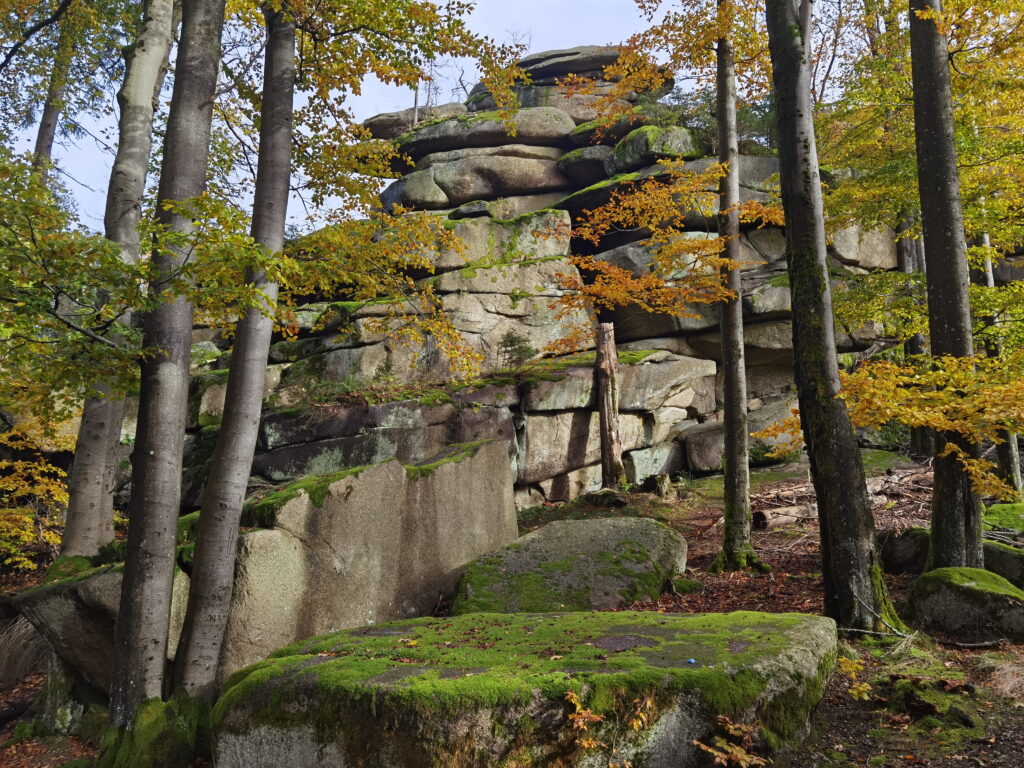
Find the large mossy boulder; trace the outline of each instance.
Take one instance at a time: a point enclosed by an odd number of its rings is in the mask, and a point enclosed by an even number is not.
[[[454,615],[483,611],[505,613],[528,611],[603,610],[625,607],[637,600],[657,599],[666,582],[685,570],[687,547],[684,539],[665,525],[651,519],[623,517],[586,520],[566,520],[553,522],[520,538],[507,547],[471,562],[459,583],[452,610]]]
[[[998,575],[986,570],[971,568],[939,568],[923,574],[912,584],[908,597],[908,616],[917,626],[958,638],[981,639],[1009,638],[1014,641],[1024,640],[1024,591]]]
[[[292,645],[231,677],[213,712],[213,744],[218,768],[305,768],[358,765],[364,768],[490,768],[494,766],[605,766],[614,761],[640,768],[694,768],[708,763],[692,740],[711,742],[718,714],[739,722],[760,722],[764,748],[773,751],[803,732],[836,654],[836,628],[831,619],[794,614],[741,613],[690,615],[626,612],[510,615],[481,614],[397,622],[338,633]],[[574,716],[582,713],[590,723],[586,733],[573,728]]]

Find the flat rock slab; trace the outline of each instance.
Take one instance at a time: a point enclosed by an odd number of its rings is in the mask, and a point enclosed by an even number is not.
[[[637,600],[657,599],[667,581],[685,570],[687,549],[685,540],[665,525],[647,518],[622,517],[585,520],[556,521],[526,535],[501,550],[473,561],[460,581],[452,609],[453,614],[483,611],[506,613],[525,611],[603,610],[625,607]]]
[[[925,573],[912,583],[908,596],[908,615],[915,624],[927,630],[935,630],[960,639],[1009,639],[1014,642],[1024,641],[1024,592],[1001,576],[986,570],[971,568],[940,568]]]
[[[635,768],[695,768],[708,762],[692,740],[711,741],[717,714],[737,722],[760,721],[767,743],[778,745],[802,733],[836,655],[836,626],[830,619],[796,614],[739,613],[694,615],[624,612],[508,615],[472,614],[451,618],[410,620],[346,631],[291,645],[233,676],[213,711],[215,760],[219,768],[352,768],[488,768],[492,766],[594,766],[627,761]],[[584,734],[573,728],[571,691],[582,709],[597,716]],[[639,731],[627,725],[638,714],[645,716]]]

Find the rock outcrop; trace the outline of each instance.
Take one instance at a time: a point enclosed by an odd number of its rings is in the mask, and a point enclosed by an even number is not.
[[[553,522],[518,539],[507,547],[469,563],[460,581],[452,609],[453,615],[477,612],[495,612],[499,613],[621,609],[638,600],[654,600],[661,595],[666,584],[685,570],[687,549],[685,540],[667,526],[647,518],[616,517],[590,520],[566,520]]]
[[[614,230],[595,244],[572,239],[572,228],[592,209],[639,180],[666,177],[660,159],[682,160],[691,171],[703,172],[717,162],[688,127],[673,124],[670,107],[626,93],[626,116],[611,126],[598,125],[588,111],[613,84],[601,78],[619,53],[615,48],[585,47],[530,55],[520,63],[534,80],[517,91],[522,108],[508,122],[495,112],[487,89],[479,85],[466,103],[374,116],[365,126],[379,140],[391,140],[413,165],[383,192],[381,203],[434,212],[463,245],[460,250],[423,242],[422,253],[433,265],[435,273],[415,275],[430,287],[467,344],[483,356],[484,379],[473,387],[392,405],[331,405],[331,387],[359,386],[375,379],[443,382],[451,368],[432,341],[414,349],[386,333],[400,324],[401,306],[386,299],[369,303],[323,302],[300,308],[295,317],[300,336],[274,344],[266,381],[266,405],[254,474],[274,483],[397,458],[406,463],[424,461],[448,444],[491,438],[504,442],[515,479],[518,504],[565,500],[599,485],[597,418],[593,413],[593,379],[586,359],[510,379],[500,349],[509,337],[537,353],[594,319],[588,312],[555,307],[570,282],[581,277],[569,257],[582,251],[641,276],[649,272],[655,255],[643,229]],[[717,307],[699,304],[689,317],[667,316],[624,306],[611,312],[620,348],[640,359],[624,357],[619,386],[625,464],[632,483],[654,474],[717,471],[722,452],[717,361],[721,357]],[[767,227],[741,233],[750,419],[759,428],[787,413],[793,400],[791,309],[782,229]],[[224,397],[225,370],[214,358],[194,380],[185,506],[197,504]],[[893,267],[892,234],[848,230],[836,234],[831,250],[836,274]],[[779,165],[768,152],[738,158],[743,199],[768,201]],[[715,238],[715,210],[688,211],[683,239]],[[585,96],[562,87],[558,81],[572,73],[595,78],[595,93]],[[863,350],[870,342],[865,333],[838,332],[840,351]],[[680,263],[678,278],[693,266]],[[311,399],[331,406],[311,408]]]
[[[693,740],[710,741],[719,714],[738,722],[759,722],[769,745],[777,748],[802,733],[836,655],[836,629],[831,619],[793,614],[744,613],[692,615],[588,612],[557,614],[469,614],[457,617],[406,621],[343,632],[293,645],[234,676],[214,709],[213,741],[216,763],[222,768],[314,768],[325,765],[403,768],[481,768],[500,765],[559,765],[579,767],[627,761],[638,768],[696,768],[707,763]],[[577,695],[580,708],[595,715],[583,741],[572,725],[569,692]],[[628,727],[631,712],[646,699],[639,728]]]

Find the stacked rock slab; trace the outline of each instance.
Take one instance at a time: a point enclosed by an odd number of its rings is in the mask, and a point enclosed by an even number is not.
[[[498,115],[485,88],[477,86],[467,103],[378,115],[364,123],[376,140],[393,141],[409,161],[405,172],[382,192],[382,204],[435,213],[463,244],[462,250],[422,244],[436,272],[424,278],[468,344],[484,356],[484,382],[447,399],[374,406],[309,407],[316,385],[362,383],[383,377],[399,381],[445,380],[451,368],[429,339],[423,348],[412,348],[385,335],[395,304],[318,303],[297,311],[298,337],[274,344],[266,382],[267,399],[254,475],[274,483],[394,458],[407,463],[426,460],[444,445],[494,437],[506,445],[520,505],[566,499],[599,486],[599,445],[589,362],[562,367],[551,382],[542,377],[519,384],[486,377],[502,368],[501,341],[510,332],[538,351],[594,319],[582,310],[561,314],[555,304],[578,273],[567,257],[583,251],[640,275],[649,271],[653,257],[646,230],[615,231],[595,245],[572,239],[571,230],[586,213],[635,181],[666,176],[660,159],[683,160],[687,168],[700,173],[716,162],[692,131],[671,123],[666,106],[629,94],[630,116],[600,130],[594,118],[595,95],[571,94],[558,83],[570,73],[595,77],[598,96],[612,85],[600,77],[619,51],[592,46],[530,55],[520,63],[533,80],[516,88],[522,107],[513,117],[514,130]],[[686,317],[652,314],[628,306],[613,312],[619,347],[635,356],[624,360],[619,391],[626,470],[632,483],[661,473],[714,471],[720,467],[723,440],[716,391],[722,391],[716,361],[721,357],[717,307],[705,304]],[[741,236],[749,405],[755,425],[765,426],[788,412],[794,401],[791,312],[782,229],[746,229]],[[204,359],[202,373],[194,379],[185,505],[197,504],[224,397],[224,362]],[[835,235],[832,255],[836,271],[895,267],[895,248],[886,234],[848,230]],[[778,160],[768,154],[740,156],[738,163],[742,199],[768,201],[772,192]],[[691,210],[683,238],[715,238],[714,210]],[[837,332],[840,351],[863,349],[869,342],[863,334]]]

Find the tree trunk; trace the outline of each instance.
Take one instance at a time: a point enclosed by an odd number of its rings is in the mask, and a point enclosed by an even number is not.
[[[124,82],[118,96],[120,110],[118,147],[108,186],[104,221],[106,237],[120,246],[122,259],[127,263],[136,263],[140,255],[139,221],[152,143],[152,121],[173,37],[174,25],[174,0],[147,0],[139,37],[128,55]],[[116,473],[117,448],[124,409],[123,397],[87,399],[83,411],[69,483],[69,504],[62,553],[91,556],[112,539],[113,479]],[[100,389],[110,391],[104,384]]]
[[[615,326],[610,323],[599,323],[597,327],[597,405],[601,434],[601,486],[608,488],[619,487],[627,475],[623,467],[623,442],[618,431],[618,392],[615,380],[615,370],[618,365],[618,352],[615,348]]]
[[[920,19],[917,11],[941,11],[941,0],[910,0],[910,31],[918,178],[926,260],[931,350],[933,356],[972,357],[974,352],[968,290],[969,280],[953,122],[947,41],[933,19]],[[935,456],[929,567],[963,566],[983,567],[981,531],[981,504],[956,456]],[[940,455],[949,442],[972,456],[977,450],[958,434],[939,433],[938,444]]]
[[[610,322],[599,322],[597,333],[597,341],[596,372],[598,392],[599,425],[601,441],[602,485],[605,489],[618,487],[624,479],[624,470],[622,460],[622,449],[619,426],[616,376],[617,360],[617,352],[614,334],[614,325]]]
[[[780,142],[780,175],[786,227],[788,273],[792,293],[795,369],[803,434],[807,446],[818,505],[826,615],[835,619],[841,628],[872,630],[894,621],[874,546],[874,528],[859,449],[845,404],[838,396],[839,384],[830,287],[827,267],[823,209],[810,94],[810,56],[811,4],[809,0],[767,0],[767,18]]]
[[[45,185],[48,181],[50,168],[52,164],[53,150],[60,116],[64,106],[64,99],[73,51],[72,39],[74,26],[70,23],[69,13],[66,13],[59,23],[60,28],[46,95],[38,126],[33,157],[33,168],[40,176]]]
[[[130,722],[138,705],[145,700],[162,697],[180,496],[182,456],[186,420],[193,307],[185,296],[171,294],[169,282],[188,256],[187,246],[155,249],[152,259],[156,277],[150,290],[163,302],[144,317],[144,344],[158,352],[141,363],[139,428],[134,451],[129,536],[115,644],[116,663],[112,680],[110,713],[112,725],[123,726]],[[184,4],[182,34],[178,48],[173,95],[165,142],[158,198],[160,202],[187,200],[203,193],[208,166],[213,104],[219,66],[225,0],[194,0]],[[159,222],[170,232],[189,235],[194,227],[189,219],[158,205]]]
[[[719,564],[725,569],[742,569],[752,564],[751,521],[749,486],[747,407],[741,272],[738,266],[725,271],[725,284],[734,294],[733,298],[722,303],[720,323],[724,382],[724,520],[722,557]],[[720,181],[719,235],[725,239],[723,256],[737,263],[741,260],[739,244],[739,183],[735,69],[734,54],[731,39],[724,38],[717,41],[717,126],[720,162],[728,166],[727,174]]]
[[[113,486],[117,457],[117,451],[124,411],[124,398],[88,398],[83,408],[69,484],[69,504],[62,539],[61,554],[92,556],[113,539]]]
[[[904,236],[913,224],[909,215],[902,215],[896,229],[898,269],[907,275],[919,270],[917,254],[919,240]],[[934,430],[928,427],[911,427],[910,432],[910,455],[921,457],[932,457],[935,452]],[[904,342],[904,353],[906,357],[920,357],[926,353],[925,338],[923,334],[915,334]]]
[[[246,277],[266,295],[265,313],[251,308],[238,323],[228,378],[226,404],[202,502],[188,604],[176,671],[177,680],[193,697],[211,704],[214,697],[221,649],[230,609],[240,517],[258,435],[266,367],[273,329],[273,308],[279,287],[260,273],[251,273]],[[295,25],[281,13],[265,7],[267,39],[252,236],[270,255],[283,249],[289,189],[295,64]]]

